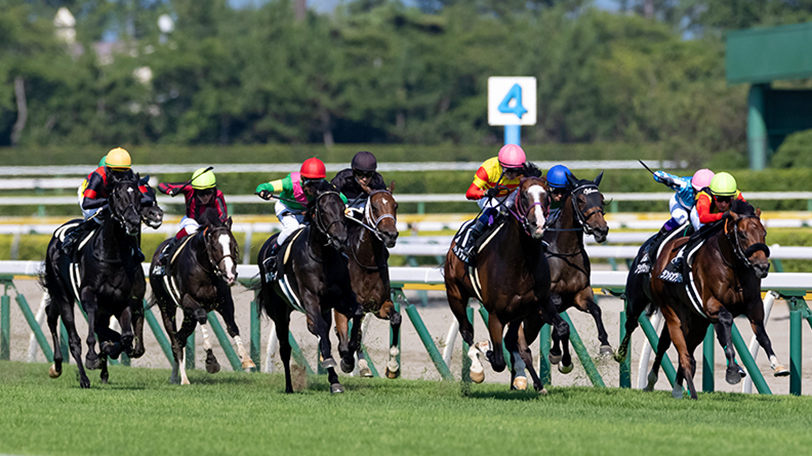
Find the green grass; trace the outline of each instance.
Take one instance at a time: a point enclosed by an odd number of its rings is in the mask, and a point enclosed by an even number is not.
[[[508,391],[506,385],[472,385],[467,396],[459,383],[399,380],[342,378],[348,393],[331,397],[325,377],[311,377],[305,392],[284,395],[282,375],[190,372],[191,387],[167,385],[168,370],[112,367],[110,385],[99,385],[97,371],[91,374],[92,389],[79,390],[72,364],[59,380],[48,379],[46,364],[0,362],[0,453],[25,454],[129,455],[164,454],[191,455],[214,454],[537,454],[700,454],[710,450],[716,454],[806,454],[812,415],[812,397],[773,397],[718,393],[700,394],[699,401],[673,400],[668,392],[645,393],[633,390],[578,388],[551,388],[548,396]]]

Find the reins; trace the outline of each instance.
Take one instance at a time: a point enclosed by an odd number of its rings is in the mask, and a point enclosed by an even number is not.
[[[391,196],[391,192],[387,189],[379,189],[372,192],[368,195],[366,204],[364,210],[364,220],[359,220],[353,217],[346,217],[350,220],[362,227],[371,232],[377,237],[379,241],[383,242],[382,234],[378,226],[384,219],[391,218],[396,223],[396,217],[391,213],[386,213],[376,218],[373,217],[372,210],[372,196],[379,193],[385,193]],[[357,249],[350,249],[354,260],[362,268],[369,271],[376,271],[380,269],[377,265],[373,266],[368,266],[361,263],[357,256]],[[360,235],[359,240],[360,243]]]

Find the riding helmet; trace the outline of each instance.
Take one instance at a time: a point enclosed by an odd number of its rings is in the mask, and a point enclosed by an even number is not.
[[[212,188],[216,186],[216,179],[215,175],[212,170],[205,168],[200,168],[193,173],[191,182],[192,188],[198,190],[202,190]]]
[[[106,166],[106,156],[103,156],[100,161],[98,166],[101,167]]]
[[[526,155],[522,148],[515,144],[507,144],[502,147],[498,153],[498,160],[504,168],[522,168],[526,160]]]
[[[372,172],[376,171],[377,166],[377,162],[375,157],[372,153],[365,151],[360,151],[352,158],[351,165],[352,169],[360,171],[368,172]]]
[[[326,178],[326,170],[325,166],[323,162],[317,158],[313,157],[306,160],[303,163],[300,170],[300,173],[303,178],[310,179],[322,179]]]
[[[711,192],[714,196],[734,196],[737,191],[737,184],[735,178],[727,172],[716,173],[712,180],[709,187]]]
[[[125,149],[118,147],[109,151],[105,159],[106,166],[115,169],[130,169],[131,165],[131,158],[129,153]]]
[[[547,181],[549,186],[553,188],[566,188],[568,181],[566,176],[572,174],[570,170],[566,166],[558,164],[554,166],[548,170],[547,177]]]
[[[701,169],[695,172],[691,180],[692,186],[696,191],[700,191],[704,188],[709,186],[711,182],[715,175],[714,172],[709,169],[705,168],[706,169]]]

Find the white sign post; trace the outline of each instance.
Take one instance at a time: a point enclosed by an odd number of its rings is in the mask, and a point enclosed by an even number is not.
[[[535,125],[537,120],[537,106],[536,93],[537,81],[535,77],[489,77],[488,82],[488,124],[496,126],[505,126],[505,144],[515,144],[520,145],[520,126],[525,125]]]

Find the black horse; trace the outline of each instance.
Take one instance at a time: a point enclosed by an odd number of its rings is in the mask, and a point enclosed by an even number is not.
[[[220,220],[216,211],[209,209],[202,214],[198,231],[183,241],[169,262],[165,273],[157,274],[157,260],[169,240],[164,241],[154,253],[150,270],[150,281],[152,288],[152,300],[159,305],[165,327],[172,345],[174,360],[170,383],[190,384],[185,369],[184,350],[187,339],[193,332],[197,324],[201,324],[204,348],[207,354],[206,367],[208,372],[216,373],[220,367],[212,351],[212,346],[206,329],[208,312],[215,310],[222,315],[229,335],[235,340],[244,371],[249,371],[255,367],[243,345],[234,316],[234,305],[230,288],[237,278],[238,250],[237,243],[231,231],[232,222],[231,217],[224,223]],[[182,309],[184,318],[179,332],[176,326],[176,312],[179,305]]]
[[[134,259],[133,240],[140,232],[141,215],[140,211],[141,197],[138,175],[121,178],[111,175],[112,190],[108,199],[108,206],[100,211],[97,216],[102,222],[89,239],[79,243],[76,262],[72,265],[70,256],[63,253],[61,247],[65,226],[58,228],[48,246],[42,279],[42,283],[50,298],[46,310],[54,346],[54,364],[49,371],[52,378],[62,375],[62,358],[57,327],[60,316],[68,332],[70,350],[78,366],[80,387],[89,389],[90,383],[81,360],[81,342],[75,327],[73,301],[79,300],[88,317],[87,355],[85,363],[88,369],[101,368],[101,380],[106,383],[108,379],[107,357],[117,358],[122,351],[130,355],[139,355],[133,351],[132,313],[141,308],[146,286],[141,265]],[[109,328],[110,317],[115,317],[119,322],[122,330],[121,334]],[[100,357],[96,351],[96,334],[99,338]]]
[[[290,315],[294,307],[307,315],[308,330],[318,338],[322,365],[327,369],[332,393],[342,393],[344,390],[335,371],[336,363],[332,356],[329,335],[332,308],[353,321],[352,335],[348,342],[346,331],[339,331],[339,351],[341,358],[341,367],[344,372],[351,372],[354,367],[354,355],[360,344],[360,331],[363,309],[358,303],[352,289],[346,258],[342,253],[348,238],[344,212],[345,206],[339,194],[331,184],[324,181],[311,184],[316,193],[308,205],[305,219],[306,225],[303,229],[290,237],[290,241],[280,247],[279,264],[269,265],[281,269],[277,276],[278,280],[268,281],[268,275],[261,272],[257,300],[258,304],[275,323],[277,337],[280,344],[280,353],[285,369],[286,393],[293,393],[290,370],[291,346],[288,339]],[[263,267],[277,235],[273,235],[262,247],[258,256],[258,264]]]

